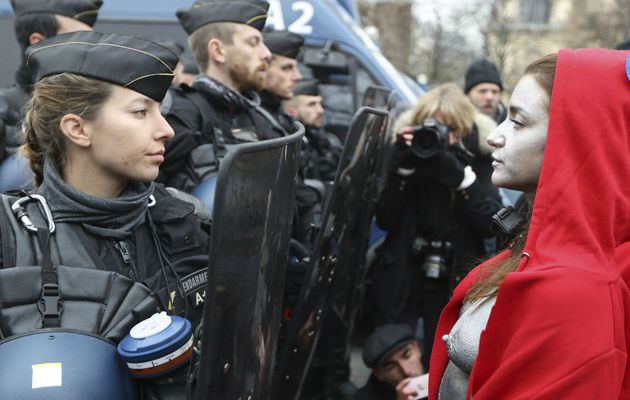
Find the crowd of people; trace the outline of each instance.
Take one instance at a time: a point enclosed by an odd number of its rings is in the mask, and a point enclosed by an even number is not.
[[[473,62],[465,73],[463,89],[453,83],[435,86],[390,124],[392,140],[383,148],[384,184],[375,205],[375,221],[387,234],[369,271],[364,310],[374,329],[363,344],[363,360],[371,374],[364,387],[335,392],[331,387],[350,379],[346,349],[318,346],[313,361],[323,384],[300,398],[381,399],[488,399],[629,398],[630,295],[627,268],[630,152],[630,53],[626,50],[562,50],[532,62],[504,105],[503,81],[495,65],[484,59]],[[16,38],[23,54],[14,86],[0,90],[0,161],[15,153],[25,156],[34,175],[33,189],[1,194],[0,213],[0,345],[22,335],[53,330],[79,331],[116,344],[158,311],[188,321],[190,332],[198,332],[203,324],[203,287],[183,284],[208,272],[210,238],[216,232],[204,203],[190,192],[219,173],[222,160],[235,146],[290,136],[304,126],[290,224],[283,316],[287,321],[300,295],[322,217],[344,150],[344,142],[327,130],[319,80],[303,78],[299,59],[305,38],[292,32],[265,30],[268,1],[198,1],[175,14],[186,33],[195,66],[185,65],[182,46],[93,30],[102,2],[74,0],[12,0]],[[198,369],[180,367],[157,379],[138,379],[137,399],[190,399]],[[338,335],[333,329],[321,333],[322,338]]]

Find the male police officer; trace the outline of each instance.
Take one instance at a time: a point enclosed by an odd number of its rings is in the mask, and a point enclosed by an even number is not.
[[[15,14],[14,27],[16,38],[23,54],[27,47],[49,37],[59,34],[83,30],[91,30],[97,18],[102,1],[66,0],[10,0]],[[19,125],[23,117],[22,112],[24,106],[29,99],[33,79],[26,65],[24,56],[22,56],[22,63],[16,74],[16,84],[8,88],[0,89],[0,162],[10,153],[13,153],[22,142]]]
[[[272,54],[269,69],[266,76],[264,86],[261,92],[262,106],[281,126],[287,133],[291,132],[293,124],[293,119],[284,112],[282,108],[282,101],[292,98],[296,83],[302,78],[298,66],[297,59],[300,49],[303,44],[304,40],[301,36],[287,31],[265,31],[262,38]]]
[[[166,159],[158,179],[181,190],[189,191],[215,171],[219,159],[224,155],[226,145],[282,136],[282,131],[273,132],[276,127],[260,112],[260,99],[257,92],[262,89],[271,54],[263,42],[261,31],[266,21],[269,3],[258,0],[244,0],[239,2],[225,1],[195,2],[190,9],[179,10],[176,15],[189,35],[188,42],[201,74],[196,77],[191,87],[185,85],[172,89],[163,103],[162,112],[175,131],[175,137],[166,147]]]
[[[494,119],[497,124],[503,123],[507,115],[507,110],[500,100],[503,88],[501,77],[496,65],[486,59],[481,59],[471,63],[468,68],[465,75],[465,84],[464,91],[475,106],[479,111]]]
[[[322,106],[322,99],[319,89],[319,82],[315,80],[303,80],[296,85],[293,98],[284,101],[284,109],[287,114],[304,124],[306,130],[305,134],[308,141],[302,150],[307,154],[302,159],[305,178],[326,181],[333,181],[343,149],[343,145],[337,136],[323,130],[324,110]]]

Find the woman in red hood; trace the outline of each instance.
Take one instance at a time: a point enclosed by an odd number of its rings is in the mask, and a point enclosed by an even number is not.
[[[488,138],[488,143],[495,148],[492,181],[498,186],[525,191],[533,208],[528,226],[516,239],[510,249],[476,268],[461,282],[440,318],[430,365],[430,399],[448,400],[467,399],[630,399],[630,364],[627,359],[630,340],[630,291],[621,275],[625,258],[615,252],[630,242],[630,62],[628,52],[595,49],[561,52],[538,60],[529,66],[513,92],[508,117]]]

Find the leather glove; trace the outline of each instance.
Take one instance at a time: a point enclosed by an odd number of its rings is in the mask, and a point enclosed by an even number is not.
[[[391,153],[388,165],[388,171],[392,174],[396,173],[399,168],[408,169],[410,170],[414,168],[416,163],[417,158],[413,154],[408,146],[403,143],[397,142],[394,146],[393,150]]]
[[[465,174],[465,164],[460,161],[451,151],[441,151],[432,157],[421,161],[417,164],[415,176],[419,178],[431,179],[432,178],[444,185],[452,189],[456,189],[463,181]]]

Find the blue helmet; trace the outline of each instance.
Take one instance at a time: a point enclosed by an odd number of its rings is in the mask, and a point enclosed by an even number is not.
[[[137,399],[137,390],[128,370],[120,358],[114,345],[101,337],[77,331],[53,329],[44,329],[30,333],[11,337],[0,342],[0,386],[3,398],[19,400],[48,400],[53,399],[76,400],[109,400],[113,399],[124,400]]]

